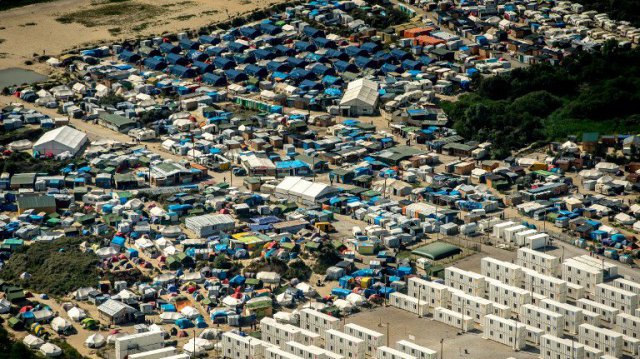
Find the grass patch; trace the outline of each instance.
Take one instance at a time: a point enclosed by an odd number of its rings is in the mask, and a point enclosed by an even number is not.
[[[121,2],[98,6],[94,8],[75,11],[56,18],[57,21],[65,24],[72,23],[79,23],[87,27],[114,25],[128,25],[143,20],[147,20],[160,15],[165,11],[162,7],[154,5],[131,2]]]
[[[166,4],[161,5],[161,7],[168,8],[179,6],[184,6],[193,4],[193,1],[190,1],[186,0],[188,1],[183,1],[174,3]]]
[[[21,25],[18,26],[22,27],[35,26],[38,24],[34,22],[29,22]]]
[[[0,39],[0,44],[4,43],[6,40],[1,38]]]
[[[122,33],[122,29],[118,27],[116,28],[112,28],[108,29],[108,31],[112,36],[116,36]]]
[[[140,24],[139,24],[132,27],[131,30],[136,31],[142,31],[148,28],[150,24],[149,22],[145,22]]]
[[[211,15],[216,14],[220,12],[219,10],[206,10],[208,11],[204,11],[203,10],[202,15]]]
[[[185,21],[190,19],[196,16],[195,14],[188,14],[186,15],[181,15],[173,18],[173,19],[181,21]]]

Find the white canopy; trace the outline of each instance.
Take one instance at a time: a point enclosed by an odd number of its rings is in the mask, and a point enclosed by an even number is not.
[[[30,349],[36,349],[42,346],[45,342],[44,340],[35,336],[31,334],[29,334],[23,339],[23,343]]]
[[[90,348],[99,348],[106,344],[106,341],[104,336],[99,333],[97,333],[90,335],[85,341],[85,345]]]
[[[62,352],[61,348],[51,343],[46,343],[41,346],[40,347],[40,352],[46,357],[56,357],[61,356]]]
[[[72,326],[71,323],[70,323],[63,318],[59,316],[54,318],[51,322],[51,326],[54,331],[58,332],[62,332],[68,329]]]
[[[182,314],[189,319],[193,319],[199,316],[200,315],[199,311],[195,308],[191,306],[186,306],[180,310],[181,314]]]

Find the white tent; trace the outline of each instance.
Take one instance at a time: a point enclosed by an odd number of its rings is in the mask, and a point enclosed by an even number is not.
[[[198,338],[206,339],[208,340],[217,339],[219,338],[221,333],[219,330],[212,328],[205,328],[198,336]]]
[[[302,202],[306,204],[315,204],[317,200],[321,199],[334,193],[338,192],[338,189],[332,186],[318,182],[312,182],[299,177],[292,176],[290,177],[285,177],[281,183],[277,185],[275,190],[276,196]]]
[[[90,335],[85,341],[85,345],[90,348],[99,348],[105,345],[106,343],[105,337],[99,333],[97,333]]]
[[[351,293],[347,295],[346,300],[347,301],[355,306],[360,306],[366,304],[366,299],[361,295],[355,293]]]
[[[62,352],[61,348],[51,343],[46,343],[41,346],[40,347],[40,352],[46,357],[56,357],[61,356]]]
[[[186,306],[180,310],[181,314],[182,314],[189,319],[194,319],[200,315],[199,311],[195,308],[191,306]]]
[[[58,333],[64,332],[65,331],[72,327],[71,323],[64,319],[64,318],[57,316],[59,317],[55,317],[51,322],[51,325],[52,329]]]
[[[58,155],[64,152],[69,152],[73,155],[75,155],[89,139],[85,133],[68,126],[64,126],[47,132],[33,145],[33,149],[43,154],[47,154],[50,153],[54,155]]]
[[[279,274],[275,272],[269,272],[263,271],[257,273],[256,278],[257,279],[267,284],[279,284],[281,279]]]
[[[45,342],[44,340],[35,336],[31,334],[29,334],[23,339],[23,343],[30,349],[37,349],[42,346]]]
[[[316,290],[310,285],[308,283],[302,282],[300,283],[299,283],[295,286],[298,290],[302,291],[303,294],[308,297],[312,297],[316,294]]]
[[[206,339],[200,338],[191,338],[185,345],[185,347],[191,346],[192,349],[194,345],[194,343],[196,347],[200,347],[204,349],[205,350],[209,350],[213,349],[214,345],[212,342]]]
[[[350,312],[353,308],[353,304],[345,300],[341,299],[336,299],[333,304],[339,309],[343,312]]]
[[[174,312],[164,312],[159,315],[159,316],[163,323],[174,323],[175,321],[186,317],[183,314]]]
[[[203,356],[206,354],[206,350],[191,341],[182,346],[184,351],[186,355],[187,354],[191,357],[198,357]]]
[[[349,83],[343,97],[340,102],[340,106],[346,106],[350,108],[350,115],[358,116],[359,115],[370,115],[374,113],[378,100],[379,95],[378,92],[378,85],[376,82],[362,78],[357,80],[356,80]]]

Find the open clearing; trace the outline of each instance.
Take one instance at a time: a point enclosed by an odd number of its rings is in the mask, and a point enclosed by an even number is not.
[[[267,8],[274,4],[285,2],[285,0],[262,0],[240,1],[214,0],[187,0],[181,1],[159,0],[60,0],[34,4],[0,12],[0,39],[4,40],[0,49],[0,69],[12,67],[21,67],[30,68],[46,74],[52,70],[44,64],[25,65],[25,61],[31,60],[36,55],[57,55],[66,50],[101,43],[107,43],[123,39],[177,32],[188,29],[194,29],[226,20],[237,15],[248,13],[256,9]]]

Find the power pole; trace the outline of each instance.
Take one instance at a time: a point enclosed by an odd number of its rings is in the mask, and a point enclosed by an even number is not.
[[[443,354],[444,350],[443,348],[444,338],[441,338],[440,341],[440,359],[443,359]]]

